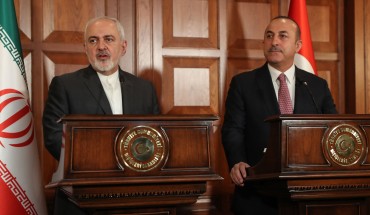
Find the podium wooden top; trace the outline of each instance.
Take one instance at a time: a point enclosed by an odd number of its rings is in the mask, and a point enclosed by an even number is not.
[[[106,209],[115,208],[136,207],[140,208],[152,206],[161,207],[170,205],[191,204],[195,202],[199,196],[206,192],[208,181],[223,180],[216,172],[213,165],[215,159],[212,155],[217,136],[214,127],[214,122],[220,118],[213,115],[115,115],[67,115],[62,118],[63,128],[63,144],[58,170],[54,173],[52,181],[45,187],[50,188],[60,187],[79,207],[90,208],[102,208]]]
[[[219,117],[215,115],[89,115],[79,114],[75,114],[73,115],[65,115],[65,116],[61,118],[61,122],[80,121],[201,121],[205,120],[210,121],[214,121],[219,120]]]
[[[64,135],[64,144],[58,169],[48,187],[76,185],[105,184],[159,183],[170,182],[204,182],[210,180],[221,180],[222,178],[216,173],[211,165],[211,151],[216,138],[213,126],[215,121],[220,117],[213,115],[112,115],[67,115],[59,120],[63,123]]]
[[[270,121],[291,120],[355,120],[353,121],[360,120],[369,120],[370,118],[370,114],[284,114],[282,115],[278,115],[272,116],[266,119],[266,121]]]
[[[351,114],[340,115],[340,114],[328,115],[283,115],[270,117],[265,121],[271,124],[270,138],[264,156],[258,164],[248,169],[249,176],[247,180],[285,179],[284,180],[303,178],[329,178],[370,177],[370,158],[368,155],[368,137],[370,134],[370,115],[364,114],[357,115]]]

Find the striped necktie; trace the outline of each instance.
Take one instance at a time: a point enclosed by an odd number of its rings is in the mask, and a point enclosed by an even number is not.
[[[278,93],[278,101],[281,115],[282,114],[292,114],[293,112],[293,108],[290,96],[288,87],[286,81],[286,77],[284,73],[281,73],[278,78],[280,82],[280,85]]]

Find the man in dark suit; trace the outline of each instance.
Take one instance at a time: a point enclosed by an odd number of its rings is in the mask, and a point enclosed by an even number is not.
[[[61,117],[68,114],[160,114],[156,93],[152,84],[148,81],[139,78],[131,74],[121,70],[118,64],[120,57],[124,55],[126,51],[127,43],[124,37],[124,31],[122,26],[118,20],[110,17],[100,17],[90,20],[87,24],[85,30],[85,41],[84,46],[90,65],[87,67],[72,73],[54,77],[49,88],[49,92],[44,111],[43,117],[44,139],[45,145],[49,152],[58,160],[60,159],[62,140],[62,125],[58,122]],[[56,198],[54,214],[84,214],[86,213],[67,200],[67,198],[59,189],[56,194]]]
[[[236,186],[233,199],[232,209],[235,214],[267,214],[278,214],[277,199],[260,195],[253,186],[245,182],[245,178],[248,177],[246,169],[257,164],[261,159],[269,137],[269,124],[263,121],[270,116],[282,114],[279,108],[278,95],[280,84],[278,78],[281,73],[285,74],[291,102],[293,114],[335,114],[337,111],[327,84],[325,80],[298,68],[294,64],[294,56],[300,49],[302,45],[299,26],[291,18],[279,16],[273,19],[266,28],[263,42],[264,46],[264,54],[267,62],[261,67],[249,72],[245,72],[235,76],[231,82],[225,106],[226,110],[222,130],[222,141],[230,169],[230,177]]]

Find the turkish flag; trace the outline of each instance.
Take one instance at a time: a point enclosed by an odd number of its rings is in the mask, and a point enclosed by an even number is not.
[[[291,18],[299,25],[301,32],[302,47],[300,51],[296,54],[295,59],[295,64],[300,68],[307,71],[317,75],[317,72],[312,43],[308,18],[306,4],[306,0],[291,0],[288,15]]]

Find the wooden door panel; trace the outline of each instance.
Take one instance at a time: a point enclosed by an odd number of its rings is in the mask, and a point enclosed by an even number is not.
[[[197,58],[165,57],[164,60],[163,80],[162,109],[163,114],[218,114],[218,88],[219,66],[219,62],[217,58]]]
[[[163,20],[166,20],[163,23],[163,47],[182,47],[205,48],[218,48],[218,22],[217,18],[218,12],[218,4],[216,0],[205,0],[201,1],[197,0],[189,0],[185,1],[181,0],[163,0]]]
[[[311,39],[312,37],[314,52],[338,52],[338,22],[337,24],[338,16],[338,10],[336,2],[329,0],[312,0],[307,2],[307,10],[310,23]]]
[[[83,0],[43,0],[43,16],[44,20],[43,25],[43,39],[47,42],[61,43],[76,44],[74,43],[80,44],[83,40],[83,30],[86,23],[90,18],[97,16],[101,16],[105,14],[104,11],[105,6],[104,1],[93,0],[88,3]]]
[[[277,3],[278,2],[274,1],[236,0],[227,1],[227,23],[228,41],[229,57],[232,57],[234,49],[238,50],[241,49],[262,49],[262,41],[264,34],[265,28],[272,18],[278,15],[277,7]],[[255,57],[250,55],[247,57]]]

